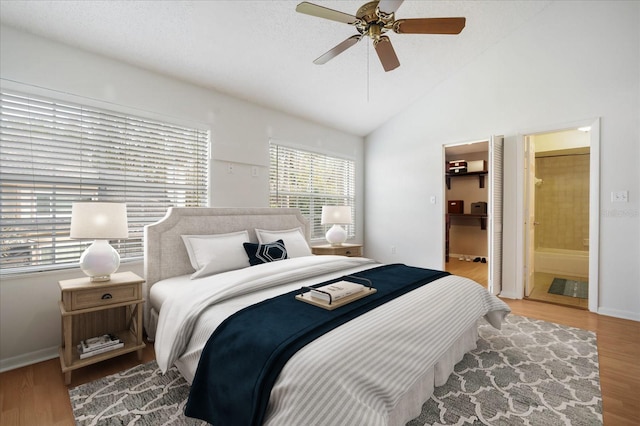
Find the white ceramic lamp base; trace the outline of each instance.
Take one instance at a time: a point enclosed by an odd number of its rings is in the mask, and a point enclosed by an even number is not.
[[[110,280],[110,274],[114,273],[118,269],[120,262],[120,257],[116,250],[109,244],[107,240],[97,240],[85,250],[80,259],[80,266],[83,272],[90,277],[92,282],[100,282]]]
[[[347,234],[346,230],[341,227],[340,225],[334,224],[327,232],[325,236],[327,241],[333,246],[341,246],[345,242],[347,238]]]

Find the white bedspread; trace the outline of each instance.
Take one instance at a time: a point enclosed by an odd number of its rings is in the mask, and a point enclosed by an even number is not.
[[[256,294],[263,290],[292,283],[297,283],[302,280],[363,265],[373,265],[375,261],[364,258],[352,258],[341,256],[308,256],[263,264],[193,280],[187,291],[179,294],[175,297],[164,302],[160,311],[155,344],[156,358],[161,371],[165,372],[184,351],[192,335],[194,327],[202,312],[212,306],[243,295]],[[234,311],[225,311],[223,320]],[[283,289],[275,293],[279,294],[290,290]],[[294,290],[300,284],[295,284]]]
[[[310,424],[319,425],[354,424],[379,425],[402,425],[419,414],[421,405],[430,395],[434,386],[443,384],[462,354],[475,346],[475,324],[483,315],[497,329],[510,308],[474,281],[459,276],[448,276],[426,285],[387,303],[335,329],[305,346],[286,364],[273,388],[265,420],[268,425]],[[158,364],[164,371],[175,362],[188,381],[192,381],[200,354],[210,334],[227,316],[253,303],[297,288],[377,266],[370,259],[335,256],[310,256],[265,264],[197,280],[184,294],[164,302],[161,309],[155,346]]]

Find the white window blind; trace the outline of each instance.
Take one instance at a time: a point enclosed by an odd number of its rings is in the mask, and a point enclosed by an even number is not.
[[[347,205],[352,207],[353,225],[346,226],[349,239],[355,236],[355,161],[298,149],[271,142],[270,147],[270,207],[283,207],[298,208],[301,212],[311,223],[311,238],[323,238],[326,231],[325,226],[321,225],[321,211],[323,205]]]
[[[81,254],[90,242],[69,239],[71,204],[77,201],[114,201],[127,203],[130,239],[111,241],[123,260],[143,257],[143,226],[163,218],[169,206],[206,206],[207,200],[208,131],[178,126],[154,120],[47,98],[2,91],[0,104],[1,132],[0,170],[1,270],[2,274],[61,268],[77,264]]]

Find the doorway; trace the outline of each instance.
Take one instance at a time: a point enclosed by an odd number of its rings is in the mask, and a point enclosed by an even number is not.
[[[584,309],[589,309],[590,212],[591,152],[591,128],[580,128],[526,135],[524,139],[525,147],[524,211],[525,223],[525,259],[524,298]]]
[[[503,152],[503,136],[493,136],[484,140],[464,143],[443,145],[443,150],[445,183],[443,200],[445,208],[445,256],[443,269],[457,275],[468,277],[486,287],[494,295],[500,294],[502,287],[502,244]]]

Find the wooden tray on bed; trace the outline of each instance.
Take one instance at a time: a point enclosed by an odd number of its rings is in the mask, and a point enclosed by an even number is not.
[[[310,296],[310,292],[299,294],[295,296],[296,299],[310,304],[316,306],[329,310],[333,310],[349,303],[360,299],[375,293],[378,291],[374,288],[368,287],[362,291],[358,293],[342,298],[329,304],[329,303],[321,300],[315,299]]]

